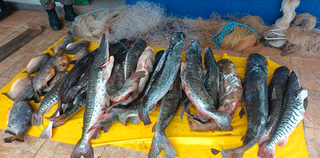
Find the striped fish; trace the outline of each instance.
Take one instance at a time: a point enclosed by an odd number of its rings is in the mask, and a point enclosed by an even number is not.
[[[307,90],[304,90],[301,86],[298,78],[295,72],[292,71],[287,85],[285,97],[285,108],[282,114],[273,134],[271,138],[267,141],[263,143],[260,147],[258,155],[259,157],[268,158],[275,158],[275,146],[276,144],[280,147],[284,146],[288,140],[289,136],[298,125],[300,121],[305,118],[312,123],[312,118],[307,114],[306,114],[305,110],[304,102],[307,97]]]

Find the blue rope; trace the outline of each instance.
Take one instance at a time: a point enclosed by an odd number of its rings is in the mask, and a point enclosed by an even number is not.
[[[215,49],[218,49],[223,40],[223,37],[224,35],[232,32],[234,28],[234,26],[241,26],[245,27],[249,29],[257,36],[257,35],[256,31],[252,28],[244,24],[235,22],[230,22],[226,24],[223,30],[220,31],[216,34],[212,36],[211,35],[210,41],[214,44],[215,44]],[[214,42],[213,43],[212,38],[216,37],[217,35],[216,41]]]
[[[83,39],[82,37],[74,32],[74,27],[78,19],[79,18],[85,16],[87,16],[89,14],[94,13],[94,16],[96,20],[98,19],[104,14],[108,11],[109,11],[109,8],[99,8],[101,9],[94,10],[84,14],[80,15],[76,17],[71,28],[65,28],[71,30],[71,33],[75,36],[81,39]],[[106,10],[103,12],[97,17],[96,13],[99,11],[100,11],[102,10]]]

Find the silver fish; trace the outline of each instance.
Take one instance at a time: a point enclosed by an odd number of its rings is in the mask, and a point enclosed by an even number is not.
[[[62,52],[65,52],[70,54],[74,54],[78,53],[81,49],[85,48],[87,49],[89,45],[89,42],[85,40],[81,41],[80,41],[68,44],[66,47],[66,49]]]
[[[29,77],[33,72],[39,71],[38,70],[45,65],[50,58],[51,57],[49,53],[45,53],[37,57],[31,59],[28,64],[25,71],[24,72],[25,74],[26,72]]]

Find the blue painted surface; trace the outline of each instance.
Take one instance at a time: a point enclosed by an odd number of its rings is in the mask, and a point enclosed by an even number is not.
[[[149,1],[160,3],[164,5],[167,9],[167,14],[173,14],[179,17],[185,17],[194,18],[201,17],[205,19],[210,19],[210,14],[214,11],[222,15],[227,13],[230,14],[239,14],[247,13],[251,15],[257,15],[262,17],[264,21],[267,25],[273,24],[276,20],[282,16],[282,12],[280,11],[282,0],[151,0]],[[300,4],[296,10],[297,13],[310,13],[320,19],[320,0],[301,0]],[[135,4],[137,0],[126,0],[126,4],[130,5]],[[320,26],[318,23],[317,27]]]

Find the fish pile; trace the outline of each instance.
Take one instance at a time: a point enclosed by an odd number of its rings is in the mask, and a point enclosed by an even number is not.
[[[248,125],[246,135],[242,138],[243,146],[221,151],[223,157],[242,157],[244,153],[258,142],[260,148],[258,157],[275,157],[274,145],[284,146],[290,134],[303,118],[312,119],[305,112],[307,105],[307,91],[302,89],[296,74],[285,67],[279,67],[274,73],[269,88],[267,82],[267,60],[261,55],[257,53],[252,54],[247,58],[245,78],[241,79],[234,64],[228,59],[222,59],[216,63],[212,50],[208,47],[204,51],[204,60],[201,56],[202,51],[200,44],[197,40],[192,40],[186,50],[185,61],[181,63],[185,42],[185,34],[181,32],[175,33],[164,51],[155,52],[142,38],[132,42],[125,38],[110,44],[107,36],[103,34],[98,48],[89,54],[87,49],[89,42],[85,41],[74,42],[72,34],[68,31],[64,39],[51,50],[55,53],[52,57],[47,53],[32,59],[28,64],[25,75],[19,78],[13,83],[9,92],[4,94],[14,101],[9,113],[6,132],[14,136],[4,138],[4,142],[23,141],[23,135],[28,129],[30,125],[39,126],[43,124],[43,114],[49,112],[54,105],[59,104],[50,118],[50,122],[40,135],[41,138],[52,139],[52,128],[62,126],[76,113],[81,109],[85,108],[83,119],[82,135],[73,150],[71,157],[76,158],[81,157],[92,158],[94,155],[90,140],[99,138],[100,131],[108,132],[114,122],[118,121],[125,126],[128,119],[133,125],[142,121],[145,126],[152,124],[149,116],[157,107],[159,102],[160,110],[157,123],[152,127],[152,132],[155,132],[149,152],[147,157],[156,158],[163,149],[167,157],[173,158],[178,155],[166,135],[165,131],[181,104],[180,119],[186,112],[190,129],[194,131],[209,131],[213,130],[226,131],[232,131],[231,121],[242,100],[242,109],[239,116],[247,115]],[[30,99],[41,104],[34,112],[29,103]],[[70,62],[63,53],[75,54]],[[189,110],[193,104],[198,113],[192,114]],[[216,156],[220,151],[216,149],[210,149]],[[74,64],[70,71],[66,71],[70,64]],[[39,96],[44,96],[40,101]],[[269,140],[269,134],[273,135]]]

